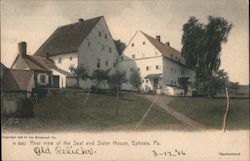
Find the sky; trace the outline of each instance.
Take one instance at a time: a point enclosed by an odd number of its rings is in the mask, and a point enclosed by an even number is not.
[[[1,62],[8,67],[10,67],[18,53],[17,43],[23,41],[27,42],[27,51],[31,56],[55,30],[59,26],[77,22],[79,18],[88,19],[103,15],[114,39],[119,39],[127,44],[138,29],[152,36],[160,35],[162,42],[169,41],[171,46],[180,51],[182,47],[181,39],[183,32],[182,27],[187,21],[190,16],[194,16],[206,24],[208,15],[223,17],[234,25],[229,35],[227,43],[222,45],[221,58],[222,63],[220,68],[225,70],[229,75],[231,81],[236,81],[242,84],[249,84],[249,19],[248,15],[249,11],[249,0],[166,0],[128,1],[124,0],[120,1],[116,0],[82,1],[65,1],[61,0],[55,1],[50,0],[38,1],[31,0],[25,1],[1,0]]]

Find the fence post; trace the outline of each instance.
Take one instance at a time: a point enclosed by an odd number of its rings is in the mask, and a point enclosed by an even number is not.
[[[225,90],[227,101],[227,106],[226,111],[224,115],[223,123],[222,128],[223,132],[225,132],[226,131],[227,121],[228,116],[229,112],[230,103],[229,96],[227,88],[225,88]]]

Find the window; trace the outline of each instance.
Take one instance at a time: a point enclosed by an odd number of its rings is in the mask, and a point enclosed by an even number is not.
[[[107,39],[107,34],[105,34],[105,39]]]
[[[160,70],[160,65],[156,65],[156,70]]]
[[[108,66],[108,61],[105,61],[105,65]]]
[[[171,58],[173,58],[173,55],[171,53]]]
[[[148,80],[146,80],[146,83],[148,83]]]
[[[97,62],[97,68],[100,68],[100,59],[98,57]]]
[[[157,50],[155,53],[156,57],[158,54]]]
[[[122,61],[124,59],[122,55],[121,58]]]
[[[134,43],[132,43],[131,46],[134,47]]]
[[[105,50],[105,46],[103,44],[102,47],[101,51],[102,49],[102,51]]]
[[[145,41],[143,41],[143,45],[145,45]]]
[[[48,83],[48,78],[47,74],[43,73],[40,73],[37,75],[38,79],[38,83],[41,85],[47,85]]]
[[[174,58],[177,60],[177,57]]]
[[[180,63],[180,58],[178,60]]]
[[[171,80],[171,84],[173,84],[173,80]]]
[[[173,72],[173,68],[171,68],[171,72]]]
[[[137,68],[138,71],[140,71],[140,68]]]
[[[110,46],[109,48],[109,53],[113,52],[112,51],[112,48]]]
[[[174,69],[175,74],[176,73],[176,69]]]
[[[135,54],[134,55],[133,53],[132,58],[135,58]]]
[[[39,83],[40,82],[41,83],[45,83],[46,81],[46,76],[44,75],[40,75]]]
[[[59,56],[58,63],[60,64],[62,62],[62,58],[60,57]]]
[[[150,66],[146,66],[146,70],[149,71],[150,70]]]
[[[174,85],[176,85],[176,81],[174,81]]]
[[[113,63],[113,67],[116,67],[116,63]]]
[[[69,60],[72,61],[72,57],[73,56],[69,57]]]
[[[88,42],[88,46],[92,45],[90,44],[92,43]]]
[[[184,71],[182,69],[181,74],[182,75],[184,75]]]
[[[99,30],[99,37],[101,37],[101,32]]]
[[[130,72],[133,72],[135,70],[132,68],[130,68]]]

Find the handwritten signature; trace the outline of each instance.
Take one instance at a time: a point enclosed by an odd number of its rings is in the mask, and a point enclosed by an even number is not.
[[[47,147],[41,146],[39,147],[34,147],[33,152],[34,150],[34,152],[37,156],[41,156],[43,154],[48,154],[46,155],[55,154],[61,154],[78,155],[93,155],[97,152],[95,151],[91,148],[85,148],[81,147],[75,148],[77,147],[67,146],[63,147],[57,146],[53,149],[55,150],[53,152],[50,147],[46,146]]]

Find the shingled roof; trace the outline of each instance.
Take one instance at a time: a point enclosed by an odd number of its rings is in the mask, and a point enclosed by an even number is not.
[[[99,21],[103,16],[99,17],[97,17],[92,19],[84,20],[79,21],[79,22],[59,27],[55,30],[55,31],[44,43],[36,52],[35,55],[40,56],[46,57],[47,53],[51,56],[65,53],[74,52],[78,51],[78,49],[83,40],[85,39]]]
[[[141,31],[141,32],[151,43],[154,47],[162,53],[162,55],[174,61],[185,65],[186,64],[185,61],[184,57],[183,57],[179,51],[161,42],[147,34]]]
[[[72,75],[68,72],[58,68],[58,67],[55,66],[54,62],[50,59],[48,59],[44,57],[33,55],[26,55],[21,57],[28,66],[30,70],[48,71],[52,71],[52,69],[53,69],[67,76],[71,76]],[[15,62],[18,58],[19,57],[21,56],[19,54],[13,64],[15,64]]]
[[[30,88],[29,85],[30,82],[33,77],[34,71],[28,70],[23,70],[9,69],[5,71],[1,82],[2,88],[2,90],[23,90],[30,91],[33,90],[28,88]]]

